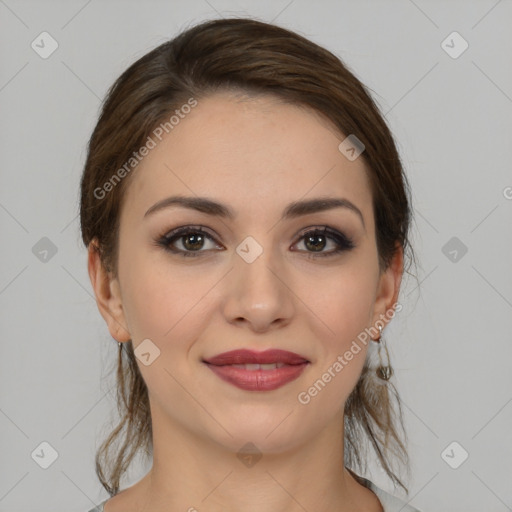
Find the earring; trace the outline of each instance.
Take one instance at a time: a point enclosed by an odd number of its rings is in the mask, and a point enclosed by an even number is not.
[[[378,352],[379,360],[379,365],[376,370],[376,373],[379,378],[385,381],[389,380],[393,374],[393,371],[391,367],[390,362],[389,354],[385,340],[382,336],[382,328],[380,325],[378,326],[380,334],[379,339],[374,341],[379,344]],[[383,351],[385,354],[386,363],[384,364],[382,355]]]

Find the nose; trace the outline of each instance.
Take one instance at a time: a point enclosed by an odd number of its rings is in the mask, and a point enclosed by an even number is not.
[[[293,285],[290,281],[290,274],[286,272],[285,267],[280,259],[269,250],[264,250],[254,261],[248,262],[235,252],[234,259],[234,268],[228,273],[223,304],[223,312],[227,321],[238,326],[246,326],[253,331],[259,333],[282,327],[289,324],[295,312],[296,296],[293,291]]]

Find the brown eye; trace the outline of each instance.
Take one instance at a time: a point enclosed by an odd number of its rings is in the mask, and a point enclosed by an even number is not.
[[[167,250],[173,253],[178,253],[185,257],[190,256],[194,257],[198,256],[202,253],[209,251],[209,249],[203,250],[206,242],[212,242],[213,248],[218,247],[214,238],[200,227],[196,228],[189,226],[176,229],[162,237],[158,240],[158,244],[162,246]],[[180,243],[182,247],[176,247],[176,243]]]
[[[306,246],[306,247],[310,248],[314,251],[321,251],[325,248],[327,241],[325,236],[321,235],[308,235],[308,236],[304,238],[304,242]]]
[[[182,235],[179,237],[183,240],[182,245],[188,250],[198,250],[203,246],[204,242],[204,235],[196,233],[190,233],[192,234]]]
[[[301,239],[307,250],[303,252],[311,253],[307,256],[314,257],[322,257],[335,255],[343,251],[349,250],[355,247],[355,246],[352,240],[342,233],[327,227],[322,228],[324,229],[316,229],[308,231],[302,235]],[[335,249],[328,251],[324,251],[329,242],[333,243]]]

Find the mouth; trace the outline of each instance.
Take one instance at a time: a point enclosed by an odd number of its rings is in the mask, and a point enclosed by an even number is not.
[[[237,350],[220,354],[212,358],[203,361],[219,378],[241,389],[252,391],[270,391],[281,387],[298,378],[310,363],[310,361],[296,353],[275,349],[262,352],[257,352],[246,350]]]

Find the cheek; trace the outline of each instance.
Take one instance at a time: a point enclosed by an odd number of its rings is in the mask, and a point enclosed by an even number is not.
[[[370,271],[367,262],[340,269],[336,274],[324,279],[316,280],[316,285],[313,289],[314,293],[309,292],[307,305],[315,314],[309,314],[310,328],[315,333],[319,342],[317,346],[318,366],[309,385],[309,390],[304,390],[314,404],[313,408],[320,414],[329,415],[330,408],[327,404],[341,404],[346,400],[359,379],[371,340],[364,330],[370,326],[371,316],[375,299],[376,275]]]
[[[330,349],[341,350],[370,325],[375,297],[376,282],[372,273],[368,271],[368,267],[363,267],[360,272],[356,269],[349,269],[345,272],[341,271],[337,274],[315,282],[314,294],[309,293],[311,308],[322,321],[327,330]]]
[[[151,268],[133,272],[126,287],[126,314],[129,319],[130,331],[135,352],[142,341],[148,339],[157,347],[160,352],[149,365],[145,365],[142,360],[136,359],[139,369],[151,395],[158,402],[163,396],[178,410],[189,407],[189,398],[178,383],[183,379],[190,380],[194,378],[195,365],[186,364],[187,355],[190,348],[205,329],[205,323],[208,316],[204,310],[207,302],[203,298],[213,284],[208,281],[191,277],[180,277],[179,273],[173,272],[173,275],[167,275],[165,270],[163,274],[158,267],[150,266]],[[151,354],[151,344],[148,350]],[[178,380],[173,379],[174,375]]]
[[[203,311],[206,304],[205,296],[214,283],[206,276],[200,279],[195,277],[194,270],[183,272],[175,270],[170,272],[171,266],[151,265],[132,266],[129,274],[125,280],[125,296],[123,300],[130,330],[135,348],[143,339],[148,338],[155,342],[158,347],[170,350],[180,344],[180,339],[185,344],[189,339],[194,339],[201,329],[201,318],[205,318]]]
[[[306,405],[311,414],[325,422],[329,420],[334,413],[338,413],[357,383],[364,365],[370,341],[364,329],[370,326],[370,318],[374,297],[374,283],[370,278],[358,273],[342,275],[341,272],[338,280],[331,279],[328,286],[323,286],[323,293],[317,290],[315,305],[312,309],[322,321],[314,320],[314,315],[309,315],[316,327],[317,351],[318,358],[316,368],[301,395],[297,397],[299,402]]]
[[[182,272],[163,248],[154,246],[157,234],[147,233],[144,229],[136,227],[130,230],[127,226],[132,226],[136,223],[130,217],[121,221],[122,228],[120,234],[119,280],[121,284],[123,308],[134,349],[145,339],[150,339],[162,350],[167,341],[177,337],[176,333],[187,320],[187,313],[204,293],[198,280]]]

